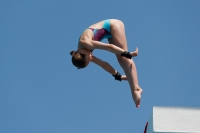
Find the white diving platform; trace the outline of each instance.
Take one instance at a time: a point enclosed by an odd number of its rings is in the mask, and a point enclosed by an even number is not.
[[[146,128],[146,133],[200,133],[200,108],[184,107],[170,107],[154,106],[153,109],[152,114],[149,121],[148,120],[148,124]]]

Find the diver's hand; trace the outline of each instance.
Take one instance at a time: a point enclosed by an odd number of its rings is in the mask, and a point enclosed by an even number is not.
[[[121,78],[121,80],[127,80],[127,79],[126,75],[122,75]]]
[[[136,46],[136,50],[134,52],[130,52],[131,56],[133,57],[138,56],[138,48]]]

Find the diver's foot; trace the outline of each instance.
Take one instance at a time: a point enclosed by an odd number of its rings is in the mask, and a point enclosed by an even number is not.
[[[141,95],[143,90],[139,87],[137,87],[133,92],[134,97],[133,95],[133,97],[136,107],[139,108],[140,107]]]

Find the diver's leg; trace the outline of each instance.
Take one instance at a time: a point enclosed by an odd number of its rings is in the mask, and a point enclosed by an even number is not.
[[[120,58],[116,55],[116,56],[118,60],[118,62],[122,68],[126,67],[125,66],[122,62],[121,60],[120,62]],[[115,44],[112,38],[109,38],[108,40],[109,44]],[[125,74],[129,72],[125,69],[123,69],[125,73]],[[127,78],[127,80],[128,80],[128,79]]]
[[[142,89],[140,87],[138,83],[138,80],[136,67],[134,61],[131,59],[130,59],[117,55],[117,58],[119,63],[123,69],[125,73],[131,89],[132,95],[133,98],[137,108],[138,107],[140,106],[140,105]],[[112,23],[111,28],[112,39],[115,45],[127,51],[128,51],[127,43],[126,38],[124,25],[121,21],[117,20],[111,20],[110,22]]]

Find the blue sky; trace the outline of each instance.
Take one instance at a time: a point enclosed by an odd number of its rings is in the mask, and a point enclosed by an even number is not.
[[[156,1],[140,1],[132,0],[124,1],[108,0],[97,1],[87,0],[83,1],[67,0],[25,0],[11,1],[0,0],[0,112],[0,133],[94,133],[120,133],[143,132],[146,123],[150,118],[153,106],[173,106],[200,107],[200,60],[200,7],[200,1],[196,0]],[[126,81],[121,82],[115,81],[113,77],[96,65],[91,64],[86,68],[78,71],[71,63],[71,57],[69,52],[76,49],[78,38],[85,28],[94,23],[109,18],[116,18],[122,20],[125,25],[129,51],[133,51],[137,46],[139,49],[139,56],[133,59],[136,64],[138,72],[139,83],[143,90],[141,106],[139,109],[136,108],[132,99],[129,86]],[[109,63],[123,75],[123,71],[116,60],[115,55],[106,51],[95,50],[94,55]]]

